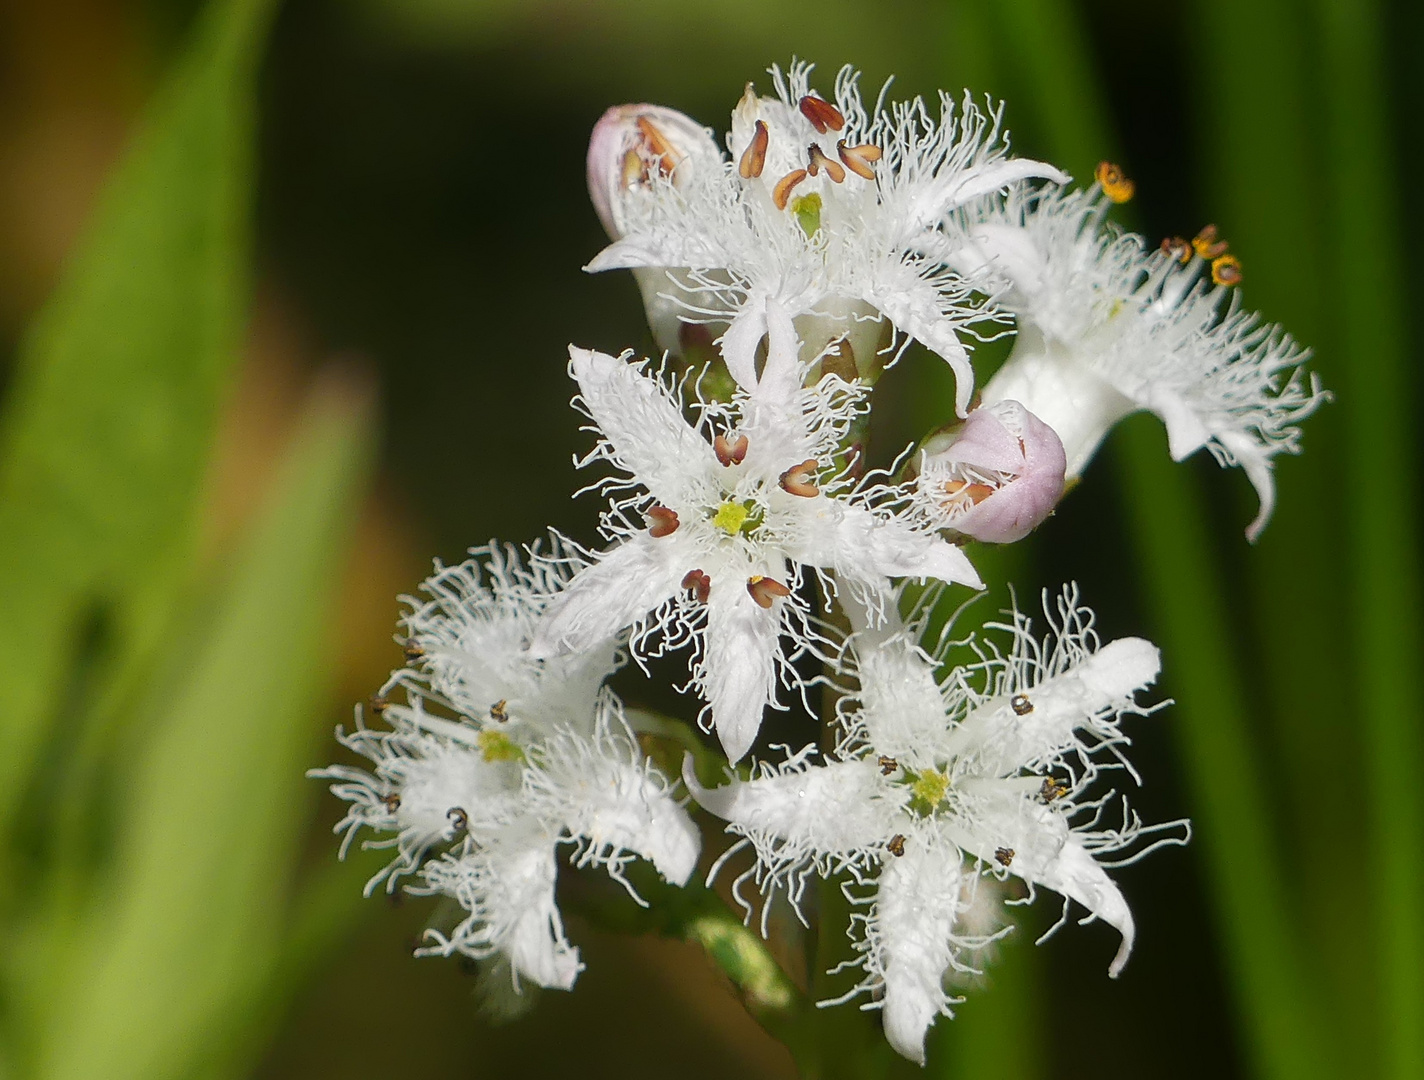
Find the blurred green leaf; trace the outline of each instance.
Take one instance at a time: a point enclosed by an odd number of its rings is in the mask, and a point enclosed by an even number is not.
[[[1266,790],[1249,736],[1248,710],[1231,642],[1223,581],[1202,528],[1204,509],[1186,471],[1170,462],[1161,439],[1139,417],[1113,438],[1112,448],[1119,461],[1143,573],[1165,655],[1167,676],[1179,695],[1173,727],[1184,750],[1199,838],[1205,851],[1237,993],[1259,1072],[1283,1080],[1327,1074],[1330,1061],[1321,1050],[1324,1017],[1315,1015],[1304,992],[1305,967],[1286,892],[1278,842],[1270,827]],[[1074,10],[1063,0],[1020,0],[986,7],[980,0],[962,0],[994,14],[997,46],[1010,58],[1007,66],[1017,76],[1021,107],[1029,111],[1051,155],[1081,173],[1095,161],[1117,156],[1111,122]]]
[[[1242,553],[1256,609],[1253,642],[1264,662],[1256,675],[1259,717],[1275,726],[1270,746],[1279,778],[1331,776],[1329,785],[1286,780],[1275,787],[1293,860],[1287,872],[1300,884],[1288,894],[1324,974],[1318,991],[1335,1023],[1343,1059],[1364,1070],[1374,1062],[1372,956],[1338,928],[1358,919],[1359,896],[1339,886],[1340,852],[1353,845],[1365,825],[1357,742],[1346,719],[1355,707],[1350,678],[1321,678],[1319,673],[1343,670],[1338,628],[1348,620],[1349,601],[1341,590],[1301,588],[1302,581],[1330,581],[1347,558],[1337,506],[1340,410],[1332,406],[1312,418],[1305,433],[1305,460],[1281,459],[1277,469],[1278,503],[1272,522],[1259,543]],[[1232,79],[1208,79],[1194,100],[1201,153],[1194,155],[1210,213],[1245,265],[1244,299],[1317,350],[1313,365],[1328,386],[1338,388],[1340,374],[1328,295],[1331,275],[1321,272],[1331,229],[1323,204],[1321,126],[1316,122],[1319,81],[1310,26],[1298,0],[1261,0],[1249,5],[1211,0],[1190,9],[1193,39],[1212,42],[1212,55]]]
[[[1423,757],[1421,659],[1424,655],[1424,587],[1419,574],[1420,543],[1417,412],[1406,351],[1404,268],[1395,162],[1388,124],[1390,99],[1385,86],[1385,27],[1381,3],[1317,0],[1325,97],[1325,127],[1331,202],[1330,266],[1340,270],[1331,277],[1342,358],[1340,393],[1344,418],[1349,502],[1343,518],[1351,548],[1343,581],[1351,603],[1356,670],[1350,685],[1361,692],[1357,704],[1366,745],[1376,950],[1381,992],[1379,1006],[1380,1076],[1400,1080],[1424,1076],[1424,795],[1417,780]]]
[[[134,656],[150,655],[190,570],[199,485],[242,322],[247,291],[255,70],[270,0],[232,0],[212,5],[186,55],[152,104],[130,151],[110,184],[86,239],[22,348],[0,432],[0,681],[7,687],[6,754],[0,765],[0,826],[8,836],[19,804],[39,798],[32,774],[51,734],[65,735],[78,697],[100,692],[108,672],[123,671]],[[6,888],[15,885],[14,868],[6,867]]]
[[[334,382],[320,391],[269,501],[205,618],[188,638],[168,643],[184,659],[176,680],[156,687],[147,705],[144,737],[128,765],[115,870],[78,925],[67,931],[71,942],[47,988],[36,1054],[38,1077],[62,1078],[183,1076],[211,1063],[213,1049],[232,1046],[279,963],[293,899],[291,883],[306,810],[315,794],[303,777],[322,733],[312,719],[330,686],[333,601],[369,458],[370,419],[365,396]],[[305,919],[297,937],[312,933]]]

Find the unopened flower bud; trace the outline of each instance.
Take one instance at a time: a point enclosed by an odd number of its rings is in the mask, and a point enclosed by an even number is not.
[[[1022,539],[1051,513],[1064,491],[1066,460],[1063,446],[1056,432],[1017,401],[1006,400],[971,411],[965,421],[952,430],[932,437],[922,450],[917,500],[936,526],[985,542],[1006,543]]]
[[[610,238],[617,240],[624,235],[629,194],[649,185],[655,176],[662,175],[681,188],[700,162],[721,163],[721,154],[709,130],[675,109],[649,104],[629,104],[608,109],[592,131],[587,157],[587,180],[592,203]]]
[[[682,189],[698,169],[720,170],[723,157],[709,130],[675,109],[649,104],[629,104],[608,109],[592,131],[586,162],[587,180],[591,201],[610,239],[620,241],[630,226],[635,200],[649,195],[660,179]],[[668,293],[677,291],[673,283],[687,274],[686,268],[638,266],[634,270],[651,330],[660,350],[681,356],[684,307],[668,299]]]

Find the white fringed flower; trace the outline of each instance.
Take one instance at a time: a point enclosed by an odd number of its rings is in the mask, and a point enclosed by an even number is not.
[[[762,376],[751,392],[738,391],[730,407],[693,401],[694,420],[685,419],[680,391],[627,359],[571,348],[570,371],[579,384],[582,405],[603,438],[584,462],[607,461],[621,474],[604,487],[627,492],[604,518],[604,532],[615,542],[553,599],[532,643],[536,656],[576,655],[632,625],[634,650],[643,650],[656,630],[657,649],[695,642],[694,683],[709,705],[710,718],[730,759],[741,759],[756,737],[765,705],[774,704],[778,667],[789,668],[778,641],[784,633],[804,647],[813,639],[795,593],[805,568],[834,573],[838,585],[878,612],[890,590],[890,577],[931,578],[980,586],[964,553],[926,529],[877,508],[897,495],[886,486],[858,489],[840,455],[848,426],[863,407],[863,389],[831,374],[803,387],[806,372],[790,316],[768,300],[769,349]]]
[[[1056,189],[1011,192],[992,212],[964,216],[965,247],[953,263],[1018,318],[1018,337],[1012,356],[984,388],[985,403],[1016,399],[1058,431],[1066,450],[1068,479],[1079,476],[1108,430],[1123,416],[1148,409],[1165,422],[1172,459],[1181,460],[1205,445],[1222,465],[1241,465],[1260,497],[1260,511],[1246,533],[1254,541],[1267,522],[1274,506],[1273,455],[1299,451],[1299,422],[1326,399],[1314,374],[1307,378],[1300,367],[1309,355],[1276,325],[1263,324],[1256,313],[1244,311],[1229,284],[1239,279],[1238,265],[1210,235],[1166,245],[1169,250],[1147,250],[1141,237],[1121,234],[1102,222],[1110,202],[1097,187],[1069,194]]]
[[[1022,615],[989,628],[1011,635],[1009,654],[972,642],[973,660],[937,682],[937,660],[916,647],[919,626],[860,627],[851,642],[860,700],[843,702],[846,736],[819,765],[809,746],[777,766],[760,765],[752,779],[708,790],[685,765],[683,777],[697,800],[752,845],[758,860],[748,873],[767,895],[781,888],[795,904],[810,874],[847,871],[863,891],[857,948],[864,978],[851,994],[869,993],[883,1013],[887,1037],[898,1052],[922,1063],[925,1032],[938,1014],[952,1015],[944,981],[956,971],[968,970],[967,953],[988,939],[964,923],[980,875],[1015,876],[1063,895],[1065,919],[1070,899],[1121,932],[1122,944],[1108,971],[1117,976],[1131,949],[1135,926],[1123,896],[1106,873],[1104,856],[1134,845],[1151,832],[1123,804],[1120,828],[1101,827],[1114,792],[1088,794],[1102,770],[1127,767],[1120,718],[1148,713],[1133,698],[1158,676],[1159,652],[1143,639],[1127,638],[1100,647],[1088,612],[1069,588],[1059,600],[1048,638],[1039,643]]]
[[[680,114],[650,106],[626,106],[607,113],[590,141],[589,180],[594,202],[614,242],[588,265],[591,271],[625,268],[662,271],[661,285],[645,274],[640,277],[660,346],[674,348],[669,329],[678,319],[726,327],[720,346],[730,374],[743,389],[755,383],[755,350],[767,331],[764,301],[773,300],[795,319],[810,362],[831,346],[840,363],[850,359],[863,377],[878,370],[882,318],[941,355],[956,371],[958,413],[966,413],[974,379],[961,333],[986,315],[945,259],[949,250],[943,226],[950,213],[1029,178],[1067,179],[1059,170],[1040,162],[1009,157],[999,109],[985,115],[967,95],[960,106],[941,93],[937,119],[921,99],[883,106],[884,90],[871,111],[864,108],[855,71],[845,66],[836,79],[833,103],[809,88],[810,65],[794,62],[787,73],[772,67],[776,97],[758,97],[750,87],[732,114],[729,160],[723,158],[707,131]]]
[[[426,953],[504,957],[515,975],[548,987],[570,988],[583,965],[565,936],[555,900],[556,848],[572,844],[576,864],[601,866],[626,885],[621,870],[636,855],[650,860],[667,880],[683,885],[695,866],[700,844],[695,827],[671,793],[671,785],[640,754],[616,698],[601,683],[621,662],[614,638],[597,641],[578,654],[537,661],[526,648],[534,627],[562,580],[565,551],[525,569],[511,552],[492,546],[458,567],[441,568],[423,587],[432,599],[405,615],[408,655],[421,666],[395,672],[375,707],[390,730],[373,730],[361,724],[338,740],[375,763],[372,772],[338,764],[311,774],[333,780],[332,791],[352,805],[336,829],[343,834],[342,855],[363,827],[383,836],[368,846],[395,848],[395,859],[366,885],[368,894],[384,881],[389,892],[404,874],[420,878],[408,891],[452,896],[469,914],[449,935],[431,929]],[[385,702],[384,694],[402,690],[406,703]],[[455,714],[455,719],[434,715],[427,705]]]

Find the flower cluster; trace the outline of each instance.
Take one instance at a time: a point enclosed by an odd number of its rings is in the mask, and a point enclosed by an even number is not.
[[[492,544],[456,568],[439,567],[405,617],[407,661],[370,707],[383,724],[338,735],[373,765],[319,770],[348,804],[342,852],[364,828],[395,857],[369,884],[448,896],[467,916],[454,928],[430,931],[426,952],[499,958],[518,979],[569,989],[581,967],[554,900],[558,850],[626,885],[629,861],[646,858],[669,883],[685,885],[698,863],[702,840],[677,785],[738,840],[711,865],[713,878],[737,850],[753,860],[732,888],[754,881],[766,902],[780,892],[798,909],[810,879],[839,877],[857,909],[849,926],[865,993],[897,1051],[922,1062],[927,1027],[953,1007],[952,986],[985,943],[1008,930],[994,882],[1051,890],[1121,933],[1115,976],[1133,946],[1133,914],[1108,871],[1186,833],[1144,826],[1107,784],[1114,772],[1133,778],[1122,720],[1156,711],[1138,700],[1160,672],[1157,648],[1136,637],[1101,643],[1074,588],[1045,603],[1049,632],[1040,639],[1021,613],[962,641],[922,645],[932,605],[952,588],[983,589],[967,545],[1020,541],[1051,515],[1114,423],[1138,409],[1162,418],[1174,459],[1205,447],[1222,463],[1241,465],[1261,497],[1253,540],[1272,512],[1274,454],[1299,451],[1298,423],[1324,399],[1296,344],[1239,305],[1240,264],[1212,229],[1155,248],[1106,221],[1132,184],[1106,162],[1085,191],[1054,166],[1010,155],[1000,107],[951,98],[865,106],[849,67],[823,98],[803,63],[772,71],[773,97],[748,89],[733,111],[725,152],[697,121],[659,105],[611,108],[594,130],[588,153],[589,193],[612,242],[588,267],[635,271],[661,361],[570,347],[568,367],[594,445],[579,464],[598,472],[589,489],[606,500],[596,549],[557,537],[524,555]],[[684,651],[698,720],[726,756],[729,783],[706,787],[688,763],[679,781],[654,764],[607,681],[624,664]],[[913,341],[944,358],[957,378],[945,425],[881,470],[866,470],[867,421],[876,377]],[[830,730],[751,762],[767,710],[811,706],[813,694],[835,699]],[[1013,332],[1010,358],[976,393],[974,344]]]

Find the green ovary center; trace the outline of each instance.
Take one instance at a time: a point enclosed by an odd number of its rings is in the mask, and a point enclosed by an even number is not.
[[[502,732],[486,728],[477,735],[477,743],[485,761],[491,763],[505,761],[523,762],[525,757],[522,750],[515,742]]]
[[[751,532],[760,522],[760,515],[754,513],[754,507],[745,502],[729,501],[719,504],[711,519],[713,525],[730,536]]]
[[[911,791],[911,798],[908,805],[910,811],[921,817],[929,817],[944,800],[949,788],[949,779],[947,774],[932,770],[917,773],[907,770],[906,775]]]
[[[790,207],[793,214],[808,239],[814,237],[821,227],[822,198],[818,193],[812,193],[807,195],[794,198],[791,202]]]

